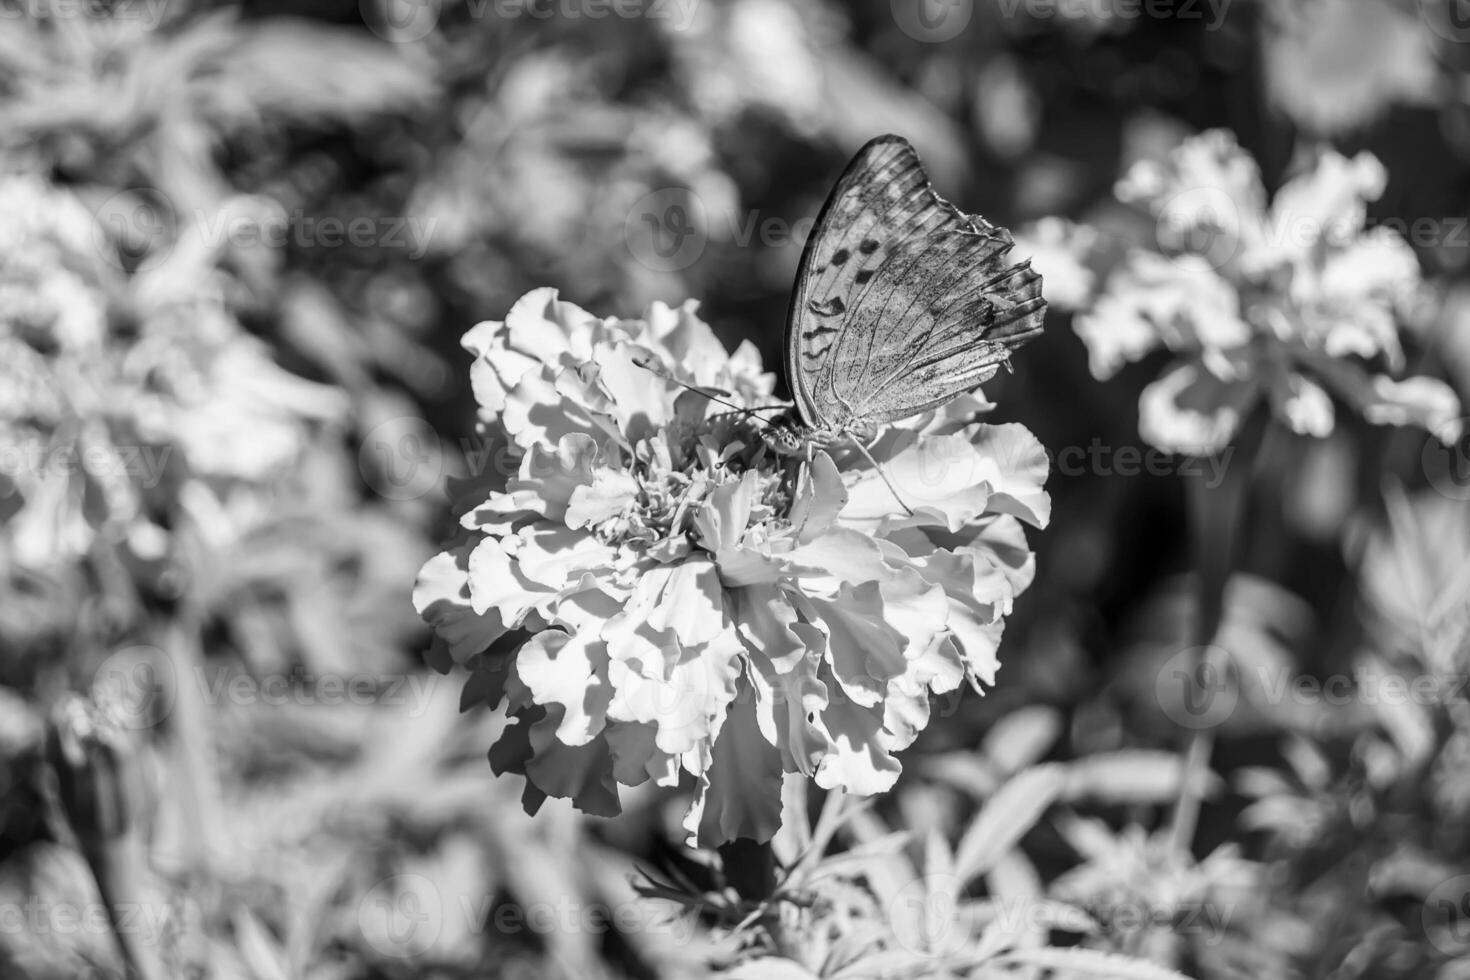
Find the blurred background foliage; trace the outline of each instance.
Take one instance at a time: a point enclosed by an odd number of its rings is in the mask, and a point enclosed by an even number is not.
[[[492,714],[458,714],[459,681],[424,666],[429,637],[409,606],[409,583],[449,524],[442,479],[476,466],[475,415],[459,336],[537,285],[606,315],[694,297],[728,345],[749,337],[776,366],[786,303],[808,221],[848,156],[870,136],[894,130],[917,144],[941,194],[1014,230],[1041,259],[1046,216],[1068,217],[1096,241],[1087,278],[1154,233],[1151,219],[1113,200],[1116,177],[1205,127],[1232,129],[1276,188],[1302,151],[1322,143],[1379,156],[1390,180],[1369,221],[1433,219],[1442,233],[1412,241],[1431,286],[1408,325],[1409,364],[1470,394],[1470,240],[1455,219],[1470,213],[1470,37],[1458,0],[1251,0],[1166,4],[1167,16],[1126,16],[1127,2],[977,2],[957,36],[925,40],[902,4],[795,0],[702,0],[624,5],[478,2],[4,2],[0,31],[0,869],[0,907],[43,909],[28,928],[0,922],[0,969],[6,976],[291,977],[702,975],[706,961],[733,961],[739,936],[710,911],[678,929],[672,900],[649,899],[622,925],[635,867],[708,885],[708,862],[677,853],[677,803],[649,789],[616,822],[587,821],[553,805],[532,821],[484,763]],[[1196,977],[1470,977],[1463,891],[1434,889],[1470,871],[1470,722],[1462,695],[1428,704],[1281,698],[1244,676],[1219,738],[1197,835],[1171,841],[1182,735],[1157,678],[1191,633],[1182,477],[1128,471],[1116,458],[1052,478],[1054,525],[1035,539],[1039,574],[1008,629],[998,689],[940,705],[895,794],[828,833],[855,858],[822,874],[837,966],[866,933],[917,934],[911,952],[957,933],[904,920],[917,881],[924,908],[987,915],[985,902],[1065,900],[1095,912],[1091,924],[1030,922],[1022,933],[1143,956]],[[1425,448],[1424,434],[1344,423],[1324,441],[1280,434],[1257,459],[1245,559],[1227,595],[1225,644],[1265,676],[1326,677],[1365,669],[1454,683],[1465,676],[1470,512],[1460,457]],[[1049,447],[1137,447],[1137,396],[1158,360],[1096,384],[1055,279],[1049,329],[986,394]],[[703,249],[680,268],[641,260],[629,237],[648,198],[682,204]],[[46,910],[98,902],[142,910],[140,922],[62,929]],[[580,927],[496,928],[496,914],[574,902]],[[360,680],[363,696],[326,705],[324,677]],[[1179,912],[1123,926],[1103,914],[1122,905]],[[1228,909],[1229,928],[1191,928],[1186,911]],[[432,928],[404,936],[393,916],[422,908]],[[404,443],[403,418],[427,420],[420,442]]]

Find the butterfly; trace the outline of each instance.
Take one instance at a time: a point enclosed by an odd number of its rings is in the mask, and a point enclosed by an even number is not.
[[[851,439],[862,450],[882,426],[942,405],[988,381],[1020,346],[1040,334],[1045,311],[1041,277],[1027,261],[1011,264],[1005,258],[1015,244],[1007,231],[952,205],[935,192],[912,144],[897,135],[873,138],[853,158],[822,207],[801,258],[785,328],[786,372],[794,397],[793,410],[772,420],[772,442],[779,451],[794,453]]]
[[[1007,263],[1014,241],[1006,230],[962,211],[935,192],[913,146],[896,134],[871,139],[852,159],[820,211],[801,258],[785,328],[786,368],[795,403],[768,420],[767,441],[780,455],[812,457],[816,449],[850,442],[869,461],[907,512],[909,508],[866,447],[882,427],[942,405],[980,386],[1010,362],[1011,353],[1041,333],[1046,306],[1040,277],[1027,262]],[[715,390],[695,388],[711,400],[727,404]],[[739,409],[737,415],[764,409]]]

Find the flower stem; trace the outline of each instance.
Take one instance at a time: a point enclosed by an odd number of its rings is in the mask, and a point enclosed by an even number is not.
[[[157,908],[162,900],[151,888],[147,851],[148,817],[147,792],[133,733],[117,727],[89,701],[70,694],[56,702],[48,735],[47,751],[59,814],[94,876],[99,895],[108,914],[119,953],[131,980],[164,980],[167,975],[158,947],[129,922],[129,910]]]
[[[1210,646],[1216,641],[1225,615],[1225,595],[1231,578],[1240,562],[1249,490],[1270,424],[1270,412],[1262,407],[1246,418],[1232,446],[1227,451],[1225,477],[1218,486],[1211,486],[1200,476],[1187,481],[1188,507],[1195,570],[1196,608],[1190,642],[1194,649],[1195,670],[1216,652]],[[1190,730],[1182,759],[1179,792],[1169,831],[1175,848],[1182,852],[1192,847],[1215,740],[1215,730],[1207,727]],[[1231,664],[1222,661],[1215,666],[1226,673]]]

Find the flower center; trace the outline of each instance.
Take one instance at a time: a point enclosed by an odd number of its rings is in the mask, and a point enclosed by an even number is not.
[[[755,472],[757,485],[745,528],[785,516],[790,504],[791,461],[775,453],[746,417],[718,416],[692,423],[679,420],[637,442],[627,471],[637,485],[636,497],[625,510],[606,519],[594,531],[607,543],[627,545],[640,553],[662,542],[693,544],[694,520],[715,490]]]

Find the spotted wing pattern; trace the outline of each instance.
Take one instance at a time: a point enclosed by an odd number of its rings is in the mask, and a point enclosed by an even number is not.
[[[934,193],[913,146],[898,136],[874,138],[852,160],[823,207],[801,261],[786,330],[787,370],[802,421],[814,428],[861,429],[906,418],[970,391],[993,375],[1014,350],[1041,332],[1045,303],[1041,296],[1041,277],[1026,263],[1008,264],[1005,258],[1014,243],[1007,232],[979,217],[966,214]]]

